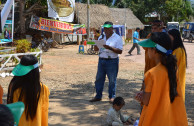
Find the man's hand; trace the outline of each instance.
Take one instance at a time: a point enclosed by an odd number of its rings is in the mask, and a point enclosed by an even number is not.
[[[103,45],[104,47],[105,48],[110,50],[114,52],[114,53],[121,54],[122,54],[122,50],[115,48],[112,47],[108,45]]]
[[[104,48],[111,50],[114,49],[110,46],[108,45],[104,45],[103,44]]]
[[[94,44],[94,49],[95,51],[99,51],[99,48],[95,45]]]

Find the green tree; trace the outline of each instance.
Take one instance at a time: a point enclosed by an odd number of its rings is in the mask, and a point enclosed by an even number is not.
[[[20,38],[25,38],[26,28],[26,18],[34,14],[41,13],[45,11],[46,13],[47,9],[47,0],[16,0],[17,3],[18,1],[19,7],[19,31],[18,31],[20,35]]]
[[[193,13],[193,10],[189,1],[179,0],[168,0],[165,2],[166,6],[165,5],[166,16],[168,17],[168,21],[169,20],[173,21],[172,20],[180,22],[184,20],[188,21],[189,19],[189,15],[190,17]]]
[[[103,4],[107,6],[111,6],[112,5],[112,1],[114,0],[90,0],[90,4]],[[76,2],[87,3],[87,0],[76,0]]]
[[[188,21],[190,16],[194,15],[193,14],[193,9],[191,6],[191,5],[190,1],[186,0],[130,0],[130,3],[128,7],[132,9],[133,13],[143,22],[144,22],[148,21],[146,17],[144,16],[146,15],[153,12],[157,12],[160,16],[160,19],[164,21],[165,22],[172,21],[172,20],[180,22],[184,20]]]

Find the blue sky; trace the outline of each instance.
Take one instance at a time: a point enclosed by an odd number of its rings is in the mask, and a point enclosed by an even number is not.
[[[194,0],[190,0],[192,4],[194,4]]]

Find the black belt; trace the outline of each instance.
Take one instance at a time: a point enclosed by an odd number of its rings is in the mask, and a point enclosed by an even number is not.
[[[119,58],[100,58],[98,59],[105,60],[114,60]]]

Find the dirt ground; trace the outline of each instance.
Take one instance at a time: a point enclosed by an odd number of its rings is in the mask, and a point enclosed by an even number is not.
[[[99,126],[103,125],[105,120],[106,114],[111,105],[108,101],[108,79],[107,79],[104,87],[103,98],[102,102],[91,103],[88,101],[95,96],[95,92],[94,83],[97,69],[98,59],[98,55],[78,54],[78,45],[65,45],[63,49],[56,49],[52,48],[47,52],[43,54],[43,68],[41,72],[41,81],[48,86],[50,90],[49,115],[49,126]],[[144,52],[141,47],[142,55],[136,55],[136,50],[132,51],[133,56],[129,56],[127,52],[132,45],[131,43],[124,46],[124,51],[122,55],[120,55],[120,62],[118,78],[117,85],[117,96],[122,96],[125,100],[126,104],[123,109],[124,114],[132,116],[134,118],[139,118],[140,106],[138,102],[134,100],[134,96],[136,92],[140,89],[143,77],[144,61]],[[188,66],[186,78],[186,106],[189,124],[190,126],[194,126],[194,66],[193,62],[194,58],[194,43],[188,43],[184,42],[187,51],[188,59]],[[4,90],[4,103],[6,103],[7,88],[10,81],[12,77],[0,78],[0,83]]]

